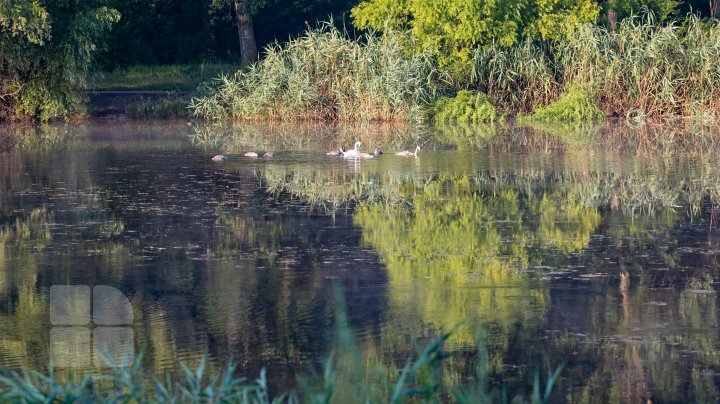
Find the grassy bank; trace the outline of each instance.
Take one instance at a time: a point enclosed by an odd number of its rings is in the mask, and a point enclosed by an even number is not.
[[[720,110],[720,28],[719,22],[689,17],[680,25],[663,25],[647,16],[622,20],[614,33],[598,25],[586,25],[565,38],[552,42],[528,41],[508,47],[494,45],[477,48],[472,56],[472,75],[464,81],[439,68],[434,57],[409,51],[412,36],[394,32],[354,40],[332,28],[320,28],[284,45],[270,48],[263,60],[250,69],[207,84],[203,95],[193,100],[190,107],[194,115],[212,119],[269,120],[407,121],[420,120],[487,122],[521,114],[544,121],[572,121],[595,120],[604,116],[617,116],[638,122],[655,117],[690,117],[707,121],[715,120]]]
[[[222,74],[230,74],[237,70],[238,66],[229,64],[202,64],[143,66],[138,66],[106,72],[97,72],[91,78],[88,88],[94,91],[128,91],[151,90],[176,91],[194,91],[200,83],[215,78]]]

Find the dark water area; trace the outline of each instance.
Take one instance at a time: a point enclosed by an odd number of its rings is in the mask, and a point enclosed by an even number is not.
[[[41,370],[51,358],[50,287],[57,285],[110,285],[125,294],[132,304],[134,344],[145,351],[145,366],[158,372],[178,369],[180,362],[195,365],[206,353],[215,367],[234,357],[242,373],[253,378],[265,367],[274,390],[295,388],[295,376],[319,368],[334,346],[338,306],[333,285],[342,292],[351,330],[364,357],[398,370],[431,336],[450,331],[441,378],[446,385],[458,385],[472,378],[478,358],[485,359],[489,387],[528,396],[537,367],[566,365],[553,391],[553,402],[717,402],[720,378],[717,294],[720,265],[720,231],[717,224],[720,164],[713,151],[648,154],[647,150],[560,144],[551,134],[539,135],[524,148],[507,147],[486,133],[484,146],[428,140],[430,135],[411,133],[401,140],[335,127],[341,139],[362,138],[367,149],[379,146],[390,152],[422,143],[419,158],[403,158],[390,154],[354,163],[324,155],[337,145],[312,128],[291,137],[276,127],[256,130],[202,128],[182,122],[95,122],[42,128],[40,140],[25,140],[38,129],[12,129],[19,142],[0,153],[0,365],[15,369],[25,366]],[[278,152],[273,159],[241,157],[248,150]],[[528,135],[518,128],[495,131],[511,139]],[[220,164],[209,159],[221,151],[230,157]]]

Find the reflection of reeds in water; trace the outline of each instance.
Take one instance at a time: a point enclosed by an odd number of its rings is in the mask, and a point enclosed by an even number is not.
[[[436,141],[455,144],[462,149],[480,150],[489,149],[500,151],[549,151],[573,149],[616,150],[625,155],[636,155],[648,157],[680,157],[685,154],[691,154],[717,152],[720,147],[720,125],[689,120],[651,120],[635,126],[623,120],[616,123],[550,123],[523,119],[518,121],[504,124],[484,125],[439,125],[433,128]]]
[[[34,209],[28,217],[22,219],[18,217],[13,224],[0,225],[0,243],[11,242],[23,242],[27,241],[37,243],[40,247],[45,244],[51,239],[50,228],[53,222],[52,215],[44,209]]]
[[[268,191],[272,193],[286,192],[295,197],[301,198],[313,206],[334,210],[361,202],[383,201],[387,203],[401,202],[405,200],[402,196],[401,187],[407,189],[413,186],[414,179],[405,174],[393,173],[384,176],[379,173],[368,172],[352,173],[344,169],[330,172],[299,168],[290,170],[269,168],[262,171],[262,179],[266,182]],[[417,178],[418,185],[425,181],[421,178]]]
[[[619,210],[629,214],[654,214],[664,209],[686,209],[690,215],[700,214],[703,205],[709,203],[711,207],[720,204],[720,167],[711,161],[692,167],[666,165],[656,162],[645,167],[654,167],[652,172],[612,172],[596,161],[594,166],[587,167],[592,153],[579,152],[577,159],[565,158],[563,168],[558,170],[551,166],[539,169],[507,168],[497,171],[479,170],[473,174],[472,188],[477,192],[491,198],[492,194],[487,194],[487,189],[510,189],[524,191],[528,197],[547,192],[560,192],[567,199],[586,207]],[[348,172],[345,168],[321,170],[310,167],[269,167],[261,172],[262,178],[270,192],[287,192],[313,205],[332,210],[361,203],[412,204],[416,193],[436,183],[438,179],[435,174],[424,172],[408,173],[404,171],[372,171]],[[455,176],[450,174],[444,176],[442,181],[460,181],[463,175]]]
[[[404,124],[378,123],[371,124],[341,125],[330,123],[274,123],[268,124],[246,123],[238,124],[219,123],[211,124],[196,126],[190,137],[194,144],[207,150],[217,150],[227,153],[235,153],[245,150],[249,147],[278,150],[311,150],[324,151],[337,150],[342,146],[348,149],[358,140],[363,142],[363,148],[372,151],[374,147],[393,149],[428,141],[430,134],[429,130]]]

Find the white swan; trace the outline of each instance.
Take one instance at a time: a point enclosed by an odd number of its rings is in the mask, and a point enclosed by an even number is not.
[[[354,159],[355,158],[361,158],[361,153],[359,148],[362,143],[363,142],[357,141],[356,141],[354,145],[354,149],[349,150],[345,152],[341,157]]]

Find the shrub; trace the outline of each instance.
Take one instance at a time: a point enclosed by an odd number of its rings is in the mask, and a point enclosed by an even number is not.
[[[537,110],[532,114],[531,118],[537,120],[547,122],[580,122],[595,121],[603,119],[605,115],[594,100],[590,93],[576,86],[571,86],[566,94],[556,101],[544,107]]]
[[[103,1],[91,0],[80,2],[70,2],[59,0],[12,2],[7,6],[4,0],[0,6],[0,118],[32,117],[45,121],[59,117],[65,117],[82,112],[85,99],[79,91],[85,87],[87,77],[94,63],[94,56],[102,42],[102,37],[120,17],[116,10],[106,7]]]
[[[455,97],[441,97],[435,104],[434,109],[434,121],[442,123],[456,122],[461,123],[492,123],[502,119],[502,117],[486,95],[478,92],[464,90],[459,92]]]

